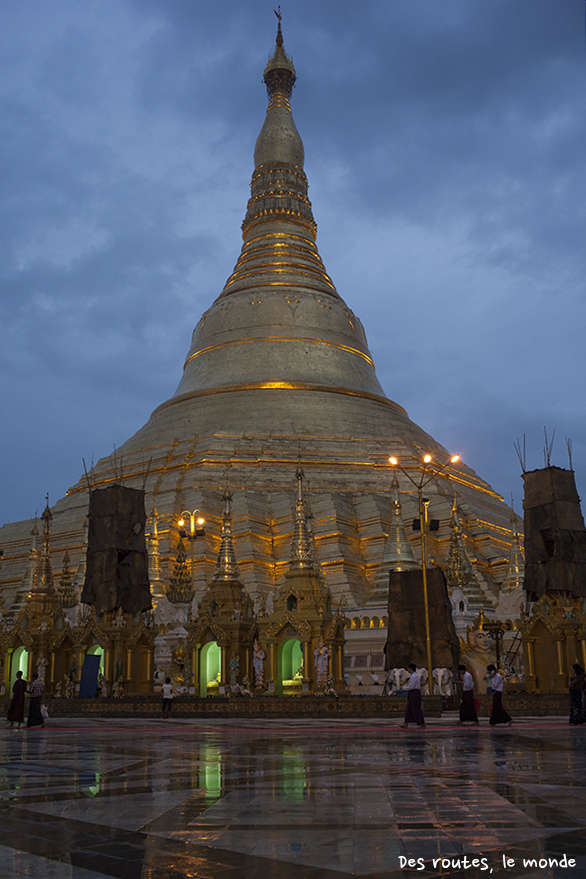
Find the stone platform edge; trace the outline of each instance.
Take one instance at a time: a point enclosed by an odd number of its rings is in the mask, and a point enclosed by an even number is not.
[[[339,698],[314,696],[254,697],[210,697],[178,696],[173,701],[172,714],[177,717],[228,718],[277,718],[281,717],[312,718],[334,717],[349,718],[403,717],[407,700],[402,696],[343,696]],[[50,717],[156,717],[161,715],[161,697],[155,694],[118,698],[68,699],[44,698]],[[565,694],[545,694],[505,693],[503,701],[511,715],[532,716],[563,715],[569,712],[569,696]],[[424,716],[439,717],[443,711],[457,709],[458,703],[455,698],[435,695],[422,697]],[[490,716],[491,696],[480,696],[480,717]],[[0,710],[5,718],[10,700],[3,696],[0,700]]]

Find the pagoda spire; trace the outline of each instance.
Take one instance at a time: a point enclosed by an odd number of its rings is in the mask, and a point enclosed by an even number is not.
[[[222,537],[221,544],[213,576],[211,581],[226,580],[240,580],[240,573],[233,544],[231,517],[231,510],[232,496],[227,487],[223,496],[224,506],[222,528]]]
[[[304,170],[304,148],[292,114],[290,98],[296,79],[295,66],[285,50],[280,19],[274,48],[263,74],[268,96],[266,115],[255,145],[251,193],[242,227],[243,243],[238,260],[221,293],[194,330],[191,347],[185,362],[183,377],[172,399],[163,408],[220,392],[261,391],[265,399],[276,394],[283,399],[293,391],[316,391],[372,396],[392,407],[401,418],[405,411],[387,401],[377,379],[362,324],[342,300],[324,266],[316,244],[317,229],[308,195],[308,183]]]
[[[506,575],[501,587],[501,593],[508,594],[513,592],[518,589],[522,588],[524,580],[524,568],[525,566],[523,554],[520,543],[520,538],[517,525],[517,517],[512,507],[511,510],[511,517],[512,543]]]
[[[296,72],[292,60],[284,51],[281,23],[279,19],[275,49],[265,68],[263,76],[269,102],[266,118],[256,143],[254,154],[255,168],[274,162],[286,163],[302,169],[304,164],[304,147],[292,116],[290,100],[296,80]]]
[[[402,516],[402,508],[399,497],[399,488],[396,474],[395,473],[392,485],[391,523],[383,554],[383,558],[376,572],[374,579],[374,587],[367,599],[366,605],[386,605],[388,601],[389,589],[389,571],[404,571],[418,569],[420,565],[415,558],[412,547],[407,537]]]
[[[448,588],[450,591],[458,587],[463,589],[470,583],[473,578],[473,574],[466,563],[465,552],[461,544],[461,527],[458,513],[456,496],[454,496],[451,517],[451,533],[449,554],[445,574]]]
[[[295,521],[290,556],[290,570],[307,570],[314,571],[314,565],[311,552],[311,545],[307,527],[307,522],[302,485],[304,474],[302,467],[299,465],[296,472],[297,484],[297,493]]]
[[[53,593],[53,576],[50,558],[50,532],[52,517],[49,505],[49,497],[47,494],[46,499],[46,507],[41,517],[43,525],[42,547],[35,572],[32,591],[38,593]]]

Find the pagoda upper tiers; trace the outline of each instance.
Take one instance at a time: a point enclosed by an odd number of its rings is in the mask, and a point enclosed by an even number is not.
[[[53,507],[52,569],[58,572],[66,548],[74,565],[82,552],[89,483],[97,489],[121,478],[125,485],[146,489],[148,511],[157,509],[149,527],[156,532],[162,595],[177,553],[180,511],[200,509],[207,519],[206,534],[194,547],[194,581],[199,597],[213,574],[221,538],[223,491],[228,484],[233,497],[233,538],[243,583],[254,598],[280,587],[287,569],[295,516],[295,475],[300,461],[304,469],[317,557],[335,599],[360,604],[372,588],[393,519],[392,504],[399,494],[405,522],[418,516],[417,497],[410,482],[400,474],[397,489],[387,460],[391,454],[415,474],[426,452],[440,465],[448,459],[447,451],[409,418],[405,410],[386,396],[377,378],[362,323],[341,298],[320,257],[304,165],[304,148],[292,115],[290,100],[297,73],[284,48],[280,22],[275,48],[263,73],[269,99],[267,112],[255,146],[251,191],[242,228],[244,242],[235,266],[219,296],[197,323],[176,393],[153,412],[148,422],[111,457],[103,459]],[[497,601],[498,583],[504,579],[512,537],[508,509],[489,485],[462,463],[451,464],[425,489],[431,499],[430,515],[441,523],[430,541],[430,556],[437,565],[448,561],[452,500],[457,489],[464,539],[488,604]],[[17,592],[29,559],[31,522],[7,525],[0,529],[0,545],[6,549],[2,579],[7,605]],[[418,537],[410,535],[416,559],[420,559]]]

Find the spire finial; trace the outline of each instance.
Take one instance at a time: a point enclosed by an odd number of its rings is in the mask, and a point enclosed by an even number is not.
[[[448,560],[445,572],[448,587],[450,590],[456,587],[465,588],[474,578],[474,574],[468,561],[465,549],[461,542],[461,527],[458,514],[457,500],[457,496],[455,493],[452,507],[451,526],[451,536]]]
[[[307,522],[303,492],[302,482],[304,477],[304,472],[299,462],[296,472],[297,484],[298,482],[297,490],[296,511],[290,557],[290,564],[292,569],[303,569],[314,570],[314,566],[311,553],[311,547],[310,540],[307,528]]]
[[[291,96],[292,90],[296,80],[296,74],[292,59],[285,53],[281,22],[282,18],[279,6],[275,11],[278,21],[278,27],[274,54],[270,57],[263,76],[269,100],[278,92],[281,96],[280,100],[277,100],[277,104],[281,103],[289,109],[288,101]]]
[[[511,550],[505,578],[501,586],[501,592],[506,594],[515,591],[523,586],[525,563],[519,534],[517,524],[517,517],[514,511],[513,504],[513,497],[511,494],[511,514],[510,518],[512,535]]]
[[[277,33],[276,42],[277,46],[282,47],[283,45],[283,39],[282,32],[281,28],[282,16],[280,9],[280,4],[277,9],[278,10],[274,10],[276,16],[278,20],[278,29]]]
[[[231,511],[232,495],[227,486],[223,495],[224,508],[223,512],[222,533],[222,539],[217,561],[212,580],[239,580],[240,574],[233,543],[231,520]]]
[[[49,495],[47,492],[46,499],[46,507],[41,517],[43,524],[42,549],[36,567],[34,576],[33,591],[49,593],[53,592],[53,575],[51,567],[50,554],[50,531],[52,516],[49,506]]]

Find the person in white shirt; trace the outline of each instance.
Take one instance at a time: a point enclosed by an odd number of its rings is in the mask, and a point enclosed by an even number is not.
[[[174,697],[173,688],[170,677],[166,677],[165,682],[161,687],[162,699],[162,717],[171,716],[171,711],[172,701]]]
[[[511,727],[513,720],[502,705],[503,682],[503,678],[497,671],[495,666],[491,664],[487,666],[487,670],[490,674],[492,691],[493,696],[490,720],[490,725],[502,724],[506,723]]]
[[[463,688],[462,695],[462,699],[459,712],[459,723],[462,724],[465,722],[470,721],[479,726],[479,722],[477,712],[474,701],[474,681],[471,673],[470,673],[463,664],[458,666],[458,672],[463,673],[462,684]]]
[[[425,728],[425,722],[421,707],[421,690],[420,677],[417,673],[417,666],[412,662],[408,667],[412,673],[408,683],[402,688],[408,691],[408,696],[404,722],[400,727],[406,729],[408,726],[409,722],[415,722],[419,728]]]

